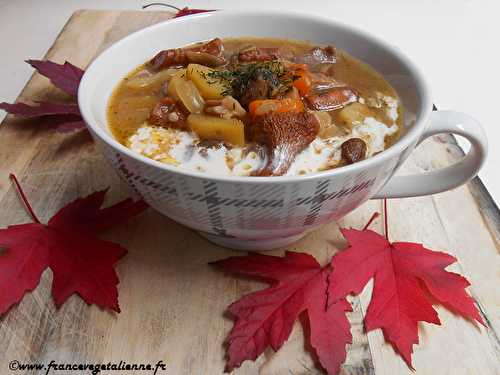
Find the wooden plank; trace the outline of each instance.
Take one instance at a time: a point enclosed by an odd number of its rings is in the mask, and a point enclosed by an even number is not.
[[[107,237],[126,246],[130,252],[118,265],[121,312],[118,316],[88,305],[74,296],[59,310],[55,309],[50,296],[51,272],[46,271],[38,288],[0,320],[0,352],[5,362],[14,359],[29,362],[104,362],[125,360],[130,363],[166,361],[171,374],[222,373],[224,366],[224,340],[231,326],[231,320],[223,314],[225,307],[244,294],[263,287],[260,283],[225,276],[209,267],[206,263],[235,254],[209,243],[189,230],[150,210],[124,226],[108,232]],[[421,345],[415,350],[414,363],[417,374],[498,374],[500,318],[500,289],[494,287],[500,280],[498,222],[500,214],[479,181],[475,180],[470,184],[450,192],[428,197],[390,201],[391,239],[422,242],[430,248],[441,249],[458,257],[459,262],[452,268],[465,275],[473,284],[469,291],[477,301],[487,322],[486,328],[476,327],[439,307],[443,327],[422,324]],[[17,172],[38,215],[45,221],[60,207],[78,196],[111,185],[108,202],[116,201],[132,193],[111,171],[85,133],[57,134],[30,121],[16,120],[8,116],[0,128],[0,226],[29,221],[7,177],[10,171]],[[67,60],[84,68],[96,54],[115,41],[136,30],[171,17],[169,12],[81,11],[75,12],[45,57],[60,62]],[[349,316],[353,329],[354,341],[342,370],[342,374],[403,374],[411,372],[384,341],[380,331],[364,334],[361,320],[367,307],[371,290],[368,286],[361,296],[352,299],[354,310]],[[304,339],[300,325],[296,325],[290,339],[279,352],[266,351],[256,363],[246,362],[235,374],[320,374],[312,358],[304,349]],[[337,224],[332,223],[310,234],[289,249],[309,252],[323,262],[345,245],[337,225],[361,227],[374,210],[380,210],[380,201],[370,201]],[[420,171],[441,167],[457,160],[462,155],[451,137],[439,136],[424,143],[404,167],[404,171]],[[21,94],[20,99],[68,99],[36,73]]]

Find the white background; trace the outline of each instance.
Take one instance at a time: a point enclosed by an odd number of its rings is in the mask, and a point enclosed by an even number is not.
[[[431,84],[435,103],[441,109],[453,109],[469,113],[482,122],[488,134],[490,145],[490,156],[480,176],[493,197],[500,202],[500,126],[498,122],[500,107],[500,0],[301,0],[297,1],[271,0],[210,0],[183,2],[176,0],[167,0],[166,2],[180,7],[229,9],[234,8],[262,9],[266,8],[294,10],[327,16],[357,26],[385,39],[398,47],[419,65]],[[43,56],[73,11],[82,8],[105,9],[128,9],[139,10],[141,5],[154,1],[120,0],[88,1],[66,0],[0,0],[0,101],[14,101],[32,73],[32,69],[23,60]],[[155,7],[149,9],[162,10],[167,8]],[[5,116],[1,112],[0,119]]]

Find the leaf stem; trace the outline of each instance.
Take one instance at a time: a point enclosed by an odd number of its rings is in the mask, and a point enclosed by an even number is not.
[[[151,4],[146,4],[142,6],[142,9],[145,9],[151,6],[164,6],[169,7],[178,11],[181,11],[181,9],[175,6],[169,4],[163,3],[149,3]]]
[[[388,221],[388,217],[387,202],[387,198],[384,198],[383,203],[384,224],[384,231],[387,241],[389,241]]]
[[[10,172],[9,177],[13,182],[24,204],[30,215],[35,223],[41,223],[34,212],[23,190],[15,174],[11,173]]]
[[[363,226],[363,231],[367,229],[372,223],[374,220],[380,216],[379,212],[375,212],[371,217],[364,227]]]

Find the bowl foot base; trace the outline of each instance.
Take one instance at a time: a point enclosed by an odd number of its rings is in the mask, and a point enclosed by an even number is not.
[[[265,239],[242,239],[220,236],[202,232],[197,232],[203,237],[214,244],[231,249],[245,251],[268,251],[287,246],[299,240],[306,235],[306,232],[300,233],[296,235],[285,237],[281,237]]]

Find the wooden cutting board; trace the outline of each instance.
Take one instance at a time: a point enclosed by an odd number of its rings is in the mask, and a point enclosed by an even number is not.
[[[127,224],[108,233],[106,237],[124,245],[130,252],[118,265],[121,314],[114,314],[86,304],[74,295],[57,311],[50,296],[51,272],[46,270],[39,286],[0,319],[0,373],[7,374],[8,361],[48,363],[52,360],[61,363],[101,363],[125,361],[129,363],[155,363],[160,359],[168,364],[167,374],[222,374],[224,366],[224,340],[231,327],[231,320],[224,313],[226,306],[246,293],[262,288],[263,284],[226,276],[214,270],[207,263],[236,253],[210,244],[195,233],[150,210]],[[429,248],[444,250],[460,260],[449,268],[466,276],[473,284],[468,290],[476,300],[486,322],[486,327],[478,327],[438,306],[442,326],[420,324],[420,346],[415,347],[414,364],[418,375],[430,374],[500,374],[500,263],[499,250],[500,212],[478,178],[465,186],[439,195],[389,201],[389,223],[391,239],[421,242]],[[60,207],[79,196],[110,186],[107,203],[112,203],[131,194],[96,150],[86,131],[58,134],[32,121],[20,120],[7,116],[0,129],[0,226],[26,222],[29,218],[8,178],[9,171],[18,175],[41,221],[47,221]],[[45,57],[60,62],[67,60],[83,68],[102,50],[129,33],[172,17],[169,12],[129,12],[81,10],[72,16]],[[354,338],[342,370],[342,374],[413,374],[403,362],[384,341],[380,330],[364,333],[362,322],[371,293],[370,284],[359,297],[352,298],[354,311],[349,314]],[[269,349],[255,363],[247,361],[235,374],[320,374],[308,352],[304,351],[304,340],[300,325],[296,325],[288,342],[276,353]],[[345,244],[338,230],[339,225],[360,228],[374,212],[381,209],[381,201],[370,201],[337,224],[332,223],[312,233],[288,249],[309,252],[324,262]],[[422,144],[405,165],[404,172],[417,172],[442,167],[457,160],[463,155],[452,137],[442,135]],[[20,95],[19,100],[68,99],[43,77],[35,74]],[[381,230],[381,221],[373,225],[374,230]],[[282,250],[271,252],[281,256]]]

